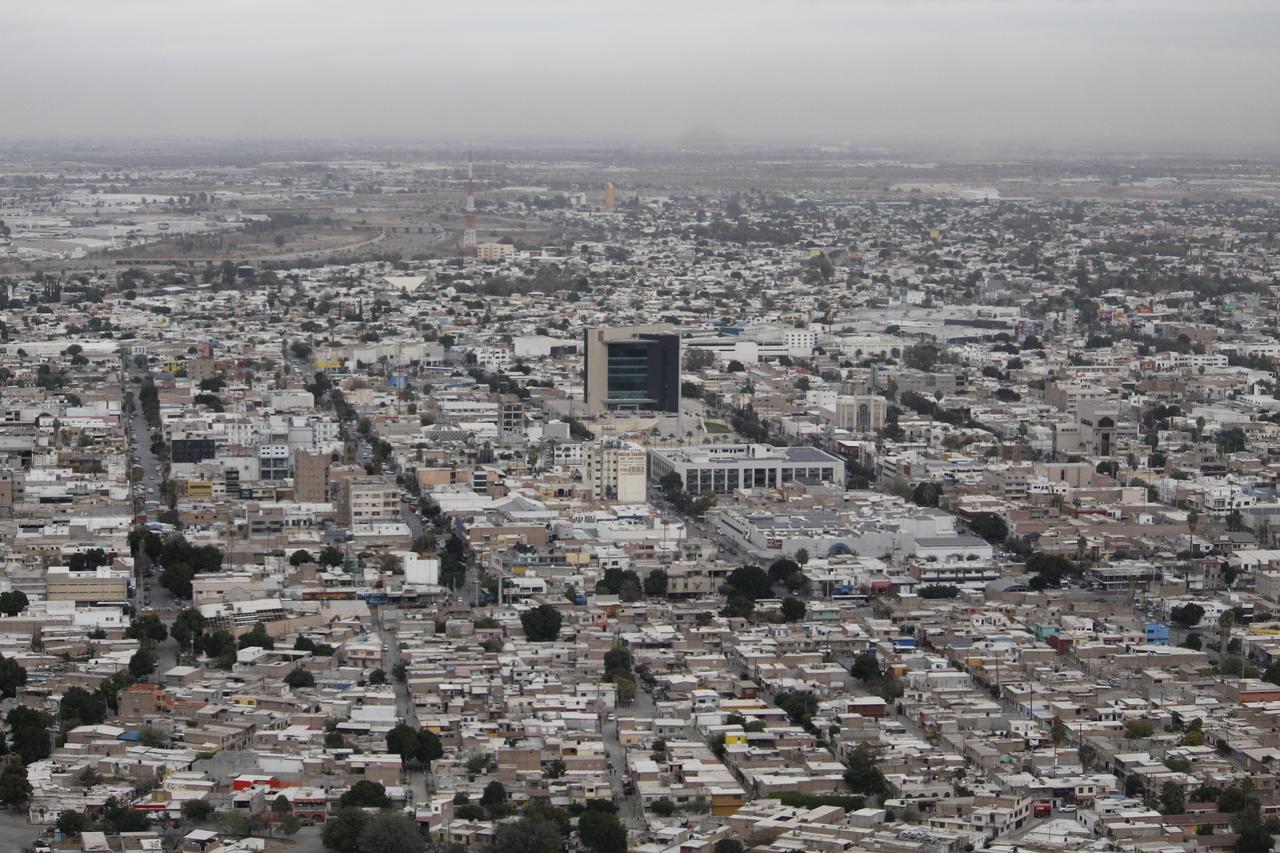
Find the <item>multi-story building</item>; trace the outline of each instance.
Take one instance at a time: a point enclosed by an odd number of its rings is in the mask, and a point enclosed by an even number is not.
[[[644,503],[646,499],[646,483],[647,457],[645,449],[636,443],[611,439],[586,444],[584,455],[584,481],[590,484],[597,500],[625,503]]]
[[[294,452],[294,463],[295,492],[297,501],[301,503],[325,503],[330,501],[330,466],[341,462],[342,455],[339,451],[308,450],[299,448]]]
[[[482,243],[477,246],[477,259],[486,262],[495,262],[500,261],[512,256],[515,250],[513,245],[509,244],[495,243]]]
[[[0,471],[0,515],[10,516],[15,505],[22,503],[25,498],[25,476],[21,470],[6,469]]]
[[[342,480],[341,485],[343,496],[341,511],[342,516],[347,524],[356,524],[387,521],[398,521],[400,517],[400,495],[395,485],[385,482],[381,477],[355,476]]]
[[[525,429],[525,404],[516,394],[494,394],[490,399],[498,405],[498,418],[499,438],[502,444],[507,446],[523,444],[526,436]]]
[[[656,481],[672,471],[680,475],[686,491],[696,494],[709,490],[717,494],[728,494],[738,489],[775,488],[797,481],[843,485],[845,481],[845,464],[839,458],[812,447],[777,447],[755,444],[727,444],[703,446],[653,449],[649,452],[652,465],[651,475]]]
[[[588,328],[585,333],[585,372],[584,399],[588,412],[596,414],[615,409],[630,409],[677,412],[680,404],[680,339],[669,322],[643,326],[612,328]]]
[[[114,571],[107,567],[100,567],[92,571],[73,571],[63,566],[50,566],[46,578],[46,598],[50,601],[74,601],[85,606],[105,602],[123,602],[127,600],[129,572]]]
[[[835,427],[862,434],[869,433],[884,427],[887,415],[888,402],[884,397],[877,395],[838,396],[835,401],[832,421]]]

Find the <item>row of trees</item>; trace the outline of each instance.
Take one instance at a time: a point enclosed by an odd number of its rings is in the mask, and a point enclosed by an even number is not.
[[[499,823],[491,853],[558,853],[574,830],[573,811],[545,805],[527,806],[521,820]],[[616,807],[611,800],[596,799],[588,801],[578,814],[576,827],[581,844],[593,853],[627,853],[627,831],[616,813]]]
[[[863,654],[856,657],[851,668],[851,674],[860,681],[869,689],[887,702],[892,702],[901,697],[904,691],[901,681],[891,669],[881,667],[875,655],[871,654]]]

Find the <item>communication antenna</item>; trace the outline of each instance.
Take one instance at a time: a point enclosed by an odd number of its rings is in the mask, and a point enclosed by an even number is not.
[[[472,163],[473,159],[471,150],[469,148],[468,157],[468,172],[467,193],[465,209],[465,222],[462,249],[464,257],[473,258],[477,256],[477,241],[476,234]]]

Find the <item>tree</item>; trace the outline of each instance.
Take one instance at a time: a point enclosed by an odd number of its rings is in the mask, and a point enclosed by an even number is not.
[[[1202,641],[1200,636],[1195,633],[1191,633],[1187,637],[1180,645],[1182,647],[1197,651],[1202,650]]]
[[[10,728],[10,747],[25,765],[48,757],[51,751],[49,735],[46,730],[54,722],[49,714],[19,704],[10,710],[4,719]]]
[[[1148,738],[1152,736],[1154,732],[1154,724],[1149,720],[1130,720],[1125,723],[1124,733],[1124,737],[1128,739],[1135,739]]]
[[[126,638],[138,640],[143,646],[151,646],[164,641],[169,635],[168,629],[158,615],[154,613],[148,613],[132,620],[125,633]]]
[[[618,676],[613,679],[615,686],[617,701],[623,705],[629,705],[635,700],[637,688],[634,680],[624,676]]]
[[[358,837],[358,853],[421,853],[423,846],[423,839],[417,824],[410,818],[404,814],[391,811],[383,811],[371,817],[360,830]]]
[[[806,607],[803,601],[793,597],[789,597],[783,600],[781,607],[781,613],[782,617],[785,622],[798,622],[804,618],[806,611]]]
[[[387,753],[401,755],[402,761],[407,762],[416,758],[418,747],[418,733],[414,728],[403,723],[399,723],[385,735]]]
[[[239,637],[238,646],[241,649],[252,647],[258,647],[267,650],[274,650],[274,639],[267,632],[262,622],[257,622],[252,629]]]
[[[1096,751],[1094,747],[1087,743],[1081,743],[1077,751],[1078,759],[1083,769],[1088,772],[1092,766],[1096,758]]]
[[[578,827],[579,836],[585,846],[595,853],[627,853],[627,830],[616,814],[593,810],[588,810],[579,818]]]
[[[736,839],[728,838],[722,838],[714,845],[712,853],[744,853],[744,847],[742,843]]]
[[[358,781],[339,798],[339,806],[352,806],[362,808],[389,808],[392,800],[386,795],[385,785],[366,779]]]
[[[1217,807],[1220,813],[1235,813],[1244,809],[1247,800],[1247,796],[1244,790],[1238,787],[1233,786],[1224,790],[1217,798]]]
[[[318,560],[319,565],[327,567],[334,567],[341,566],[344,561],[344,556],[342,551],[334,545],[330,545],[322,549],[319,555]]]
[[[859,744],[850,752],[847,770],[844,775],[844,780],[854,793],[866,796],[883,796],[888,790],[886,778],[877,765],[879,757],[876,747],[864,742]]]
[[[90,818],[78,811],[68,809],[60,812],[54,825],[64,836],[75,837],[91,828],[92,822]]]
[[[684,493],[683,480],[678,472],[672,471],[661,477],[658,482],[659,486],[663,491],[665,498],[678,508],[682,508],[685,497]]]
[[[924,507],[938,507],[943,491],[941,485],[933,482],[920,482],[913,491],[910,500],[916,505]]]
[[[315,677],[310,671],[297,667],[288,673],[283,680],[291,689],[307,688],[315,686],[316,682]]]
[[[653,569],[646,577],[644,583],[644,591],[647,596],[662,597],[666,595],[669,581],[669,577],[665,570],[659,569]]]
[[[316,560],[309,551],[302,549],[298,549],[291,554],[289,560],[290,565],[296,567],[306,563],[314,562]]]
[[[370,674],[368,680],[369,684],[374,685],[381,685],[387,683],[387,677],[385,671],[380,668],[376,668]]]
[[[816,714],[818,709],[817,699],[811,691],[781,691],[775,695],[775,702],[779,708],[787,712],[791,722],[798,725],[805,722]]]
[[[1067,741],[1070,735],[1070,731],[1066,725],[1061,723],[1054,724],[1050,731],[1050,738],[1056,747]]]
[[[491,806],[500,804],[506,802],[508,796],[506,788],[501,781],[494,780],[488,783],[483,791],[480,801],[480,805],[485,806]]]
[[[543,770],[543,774],[545,778],[554,780],[563,777],[567,771],[567,765],[562,759],[558,758],[548,763]]]
[[[1182,815],[1185,810],[1185,792],[1182,786],[1175,781],[1169,780],[1163,784],[1160,796],[1162,815]]]
[[[484,820],[486,816],[485,808],[477,804],[467,804],[455,808],[455,818],[462,820],[473,821]]]
[[[29,602],[27,596],[20,590],[7,591],[9,592],[0,593],[0,612],[7,616],[14,616],[21,612],[28,606]]]
[[[1234,813],[1231,827],[1238,833],[1234,849],[1246,853],[1270,853],[1274,843],[1271,831],[1263,822],[1259,799],[1248,795],[1248,791],[1242,791],[1242,801]]]
[[[236,638],[223,628],[202,636],[199,644],[206,656],[215,661],[220,668],[229,669],[236,663]]]
[[[1170,613],[1171,621],[1183,628],[1190,628],[1199,624],[1205,612],[1203,607],[1193,602],[1188,604],[1171,608]]]
[[[287,836],[291,837],[297,834],[301,830],[302,826],[301,818],[292,814],[285,814],[280,816],[277,822],[277,827],[280,832]]]
[[[773,584],[765,570],[756,565],[745,565],[737,568],[726,577],[726,583],[739,594],[754,601],[758,599],[773,597]]]
[[[0,774],[0,802],[11,808],[18,808],[25,804],[34,790],[28,779],[27,771],[20,757],[10,756],[5,763],[3,770]]]
[[[170,634],[180,647],[193,650],[196,640],[203,636],[204,631],[207,626],[207,620],[197,608],[188,608],[179,613],[175,620],[171,629]]]
[[[550,642],[555,640],[559,637],[562,621],[561,613],[553,606],[546,603],[521,614],[520,620],[526,636],[531,642]]]
[[[917,594],[924,599],[949,599],[958,597],[960,591],[958,587],[950,585],[932,584],[918,589]]]
[[[425,769],[430,770],[431,763],[444,755],[443,746],[440,738],[436,733],[428,729],[421,729],[418,734],[418,750],[416,755],[417,759],[423,763]]]
[[[129,673],[136,679],[143,680],[155,671],[158,659],[156,653],[149,648],[141,648],[131,656],[128,665]]]
[[[361,831],[370,819],[370,815],[358,807],[339,808],[339,812],[327,821],[321,835],[321,841],[324,846],[335,853],[360,853],[359,838]]]
[[[780,558],[771,564],[767,572],[769,579],[774,583],[781,583],[794,574],[801,571],[801,567],[799,563],[793,560],[786,558]]]
[[[992,513],[981,513],[969,522],[970,530],[977,536],[992,544],[1003,542],[1008,536],[1008,527],[1004,519]]]
[[[279,794],[271,803],[271,811],[277,816],[282,815],[290,811],[291,805],[287,797],[283,794]]]
[[[880,667],[877,658],[872,654],[859,654],[855,659],[850,671],[852,676],[866,683],[880,677]]]
[[[109,834],[118,834],[124,832],[144,832],[150,829],[151,820],[142,812],[118,803],[114,797],[109,797],[104,803],[103,808],[100,829]]]
[[[559,853],[561,848],[562,834],[556,822],[529,815],[526,809],[526,816],[518,821],[504,822],[497,826],[492,847],[493,853]]]
[[[207,800],[201,799],[190,799],[183,802],[182,809],[183,816],[189,820],[194,821],[202,821],[208,819],[213,812],[213,807]]]
[[[106,716],[105,702],[80,686],[72,686],[64,692],[59,708],[64,730],[68,731],[81,725],[96,725],[102,723]]]
[[[1188,512],[1186,521],[1190,535],[1194,536],[1199,520],[1199,513],[1193,509]]]
[[[26,683],[28,675],[26,669],[13,659],[0,656],[0,697],[7,698],[15,697],[18,688]]]
[[[912,369],[927,372],[931,372],[936,364],[938,357],[937,347],[932,344],[925,343],[908,347],[902,351],[902,358],[905,365]]]

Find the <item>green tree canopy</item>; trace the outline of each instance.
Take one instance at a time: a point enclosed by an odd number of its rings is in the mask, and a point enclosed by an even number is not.
[[[1004,519],[993,513],[980,513],[969,522],[970,530],[977,536],[992,544],[1003,542],[1008,536],[1008,527]]]
[[[353,784],[339,799],[339,806],[353,806],[363,808],[389,808],[392,800],[386,795],[385,785],[366,779],[362,779]]]
[[[578,826],[579,836],[585,846],[595,853],[627,853],[627,830],[616,814],[588,809],[579,819]]]
[[[252,647],[258,647],[267,650],[274,650],[274,639],[267,632],[262,622],[257,622],[252,629],[239,637],[238,643],[238,647],[242,649]]]
[[[798,622],[804,618],[806,611],[806,607],[803,601],[797,598],[789,597],[782,601],[781,608],[781,616],[785,622]]]
[[[503,822],[498,825],[494,836],[493,853],[559,853],[561,848],[562,834],[557,823],[534,815],[529,815],[526,809],[526,816],[517,821]]]
[[[314,687],[316,683],[315,677],[310,671],[297,667],[285,676],[283,680],[290,688],[295,689]]]
[[[737,568],[727,577],[726,583],[734,589],[737,593],[754,601],[763,598],[769,598],[773,596],[773,583],[765,570],[755,565],[745,565]]]
[[[521,613],[520,620],[526,636],[531,642],[550,642],[558,639],[561,628],[562,617],[558,609],[548,603]]]

